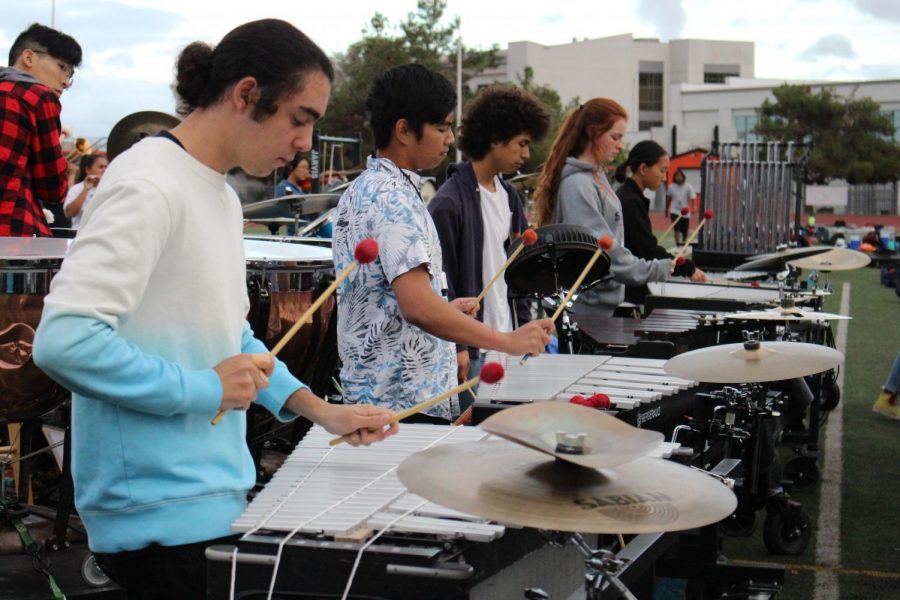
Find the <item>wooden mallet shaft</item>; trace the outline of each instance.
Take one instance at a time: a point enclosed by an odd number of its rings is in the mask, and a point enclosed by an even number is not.
[[[439,395],[424,401],[394,415],[388,423],[393,424],[434,406],[454,395],[472,388],[480,382],[480,377],[477,376]],[[329,446],[335,446],[344,442],[343,436],[338,436],[329,441]]]
[[[678,258],[683,257],[689,248],[691,243],[695,241],[701,230],[706,223],[713,218],[712,211],[709,210],[704,213],[704,219],[699,224],[697,228],[690,235],[683,246],[678,251],[672,259],[677,261]]]
[[[285,347],[299,330],[334,292],[337,288],[355,269],[362,262],[371,262],[377,255],[378,249],[376,244],[371,240],[375,250],[371,246],[362,247],[364,243],[371,241],[365,239],[357,248],[355,255],[358,259],[351,262],[326,289],[308,308],[278,342],[270,353],[274,358]],[[226,410],[220,410],[211,421],[212,426],[217,425],[225,415]]]
[[[526,246],[532,245],[537,239],[536,233],[531,228],[522,234],[522,242],[509,257],[479,294],[476,298],[476,302],[480,303],[489,290],[515,259],[519,256]]]
[[[689,215],[689,211],[682,210],[675,221],[673,221],[667,229],[663,233],[658,239],[663,240],[671,232],[672,232],[679,222],[684,218]]]

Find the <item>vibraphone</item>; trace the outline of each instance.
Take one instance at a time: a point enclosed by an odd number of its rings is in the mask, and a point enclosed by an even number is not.
[[[713,323],[703,319],[707,314],[701,311],[677,309],[658,309],[641,318],[606,316],[582,304],[576,304],[570,317],[578,329],[581,354],[595,353],[647,358],[667,358],[696,348],[722,343],[720,323]]]
[[[651,294],[645,298],[645,305],[650,312],[660,308],[671,308],[704,311],[740,311],[771,306],[778,303],[781,295],[778,286],[771,284],[761,284],[757,287],[739,283],[733,284],[695,283],[685,282],[652,282],[648,284]]]
[[[218,546],[208,549],[209,599],[228,598],[232,583],[239,598],[265,598],[275,574],[274,598],[339,598],[352,578],[348,598],[433,599],[506,599],[523,597],[523,589],[534,586],[563,599],[583,584],[584,572],[583,558],[576,549],[551,546],[537,530],[499,525],[436,505],[408,492],[394,472],[405,457],[438,443],[475,443],[488,435],[478,428],[404,424],[396,436],[368,448],[330,447],[328,443],[332,436],[315,426],[231,528],[244,536],[235,546]],[[667,443],[654,450],[655,456],[668,457],[675,446]]]
[[[663,368],[665,360],[601,355],[564,355],[545,354],[530,358],[523,366],[516,360],[506,360],[506,376],[495,385],[481,385],[473,409],[473,423],[478,424],[495,412],[516,404],[543,401],[569,401],[576,393],[587,397],[597,392],[606,394],[612,403],[610,409],[620,419],[635,426],[659,431],[667,435],[692,410],[695,392],[700,388],[697,382],[677,378],[667,375]]]

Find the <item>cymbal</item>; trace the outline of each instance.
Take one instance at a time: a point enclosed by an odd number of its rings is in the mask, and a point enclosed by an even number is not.
[[[816,344],[793,342],[761,342],[755,350],[749,342],[706,347],[675,356],[667,361],[664,366],[666,373],[677,377],[711,383],[746,383],[776,381],[795,378],[818,373],[834,368],[843,361],[843,354],[832,348]]]
[[[821,254],[831,250],[832,246],[811,246],[813,247],[796,248],[788,249],[780,252],[758,255],[754,257],[750,257],[746,262],[734,268],[734,271],[749,271],[760,270],[779,271],[784,269],[784,266],[788,259],[796,257],[803,257],[813,255]]]
[[[481,423],[480,427],[493,434],[563,460],[586,467],[597,468],[619,465],[644,456],[665,440],[663,434],[634,427],[612,416],[593,408],[562,402],[551,402],[547,401],[520,405],[499,411]],[[581,433],[585,434],[581,455],[558,451],[558,431],[574,437]]]
[[[849,320],[853,317],[837,314],[824,312],[808,311],[797,308],[788,309],[782,308],[775,308],[770,310],[733,313],[723,315],[724,319],[735,320],[783,321],[816,321]]]
[[[841,248],[835,248],[824,253],[813,256],[789,261],[788,264],[797,268],[803,269],[823,271],[836,271],[851,270],[863,267],[869,264],[871,260],[869,256],[864,253],[852,250]]]
[[[501,522],[550,530],[595,533],[642,533],[676,531],[698,527],[719,521],[733,512],[737,504],[734,493],[720,481],[700,471],[663,459],[642,457],[622,465],[597,470],[550,458],[526,447],[502,439],[473,443],[440,445],[412,455],[402,462],[398,470],[399,479],[410,491],[443,506]]]
[[[142,138],[155,135],[165,130],[173,128],[179,124],[180,120],[175,116],[156,111],[142,111],[128,115],[117,122],[110,132],[107,142],[107,153],[110,161],[126,150]]]
[[[773,252],[754,255],[746,258],[747,261],[775,257],[791,257],[798,258],[822,253],[833,249],[833,246],[821,245],[813,246],[789,248]]]

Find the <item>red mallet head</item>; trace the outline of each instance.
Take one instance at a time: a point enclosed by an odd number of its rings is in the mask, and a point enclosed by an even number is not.
[[[587,399],[583,395],[577,394],[570,398],[570,403],[586,406],[589,406]]]
[[[682,266],[685,264],[686,260],[684,256],[678,256],[675,260],[676,267],[677,266]]]
[[[357,262],[361,264],[366,264],[374,261],[378,257],[379,249],[378,243],[373,238],[368,238],[361,241],[356,247],[354,251],[354,256]]]
[[[687,207],[682,207],[680,212],[682,216],[686,216],[690,213],[690,209]]]
[[[610,235],[605,235],[598,239],[599,246],[604,250],[607,251],[613,247],[614,243],[614,239]]]
[[[526,246],[530,246],[534,244],[537,240],[537,235],[534,229],[526,229],[522,234],[522,241]]]
[[[713,210],[709,209],[708,209],[704,211],[704,218],[705,220],[709,220],[713,219],[714,215],[714,214]]]
[[[595,393],[587,399],[591,406],[602,409],[609,409],[611,405],[610,399],[608,395],[601,393]]]
[[[505,373],[502,365],[498,362],[486,362],[481,368],[479,376],[481,382],[488,384],[494,384],[503,378]]]

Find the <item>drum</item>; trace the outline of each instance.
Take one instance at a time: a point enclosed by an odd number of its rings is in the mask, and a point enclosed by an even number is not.
[[[334,272],[331,248],[309,245],[295,238],[286,237],[269,240],[244,238],[244,242],[250,310],[248,320],[257,337],[271,349],[280,341],[330,282]],[[336,301],[331,297],[316,311],[278,355],[294,375],[305,382],[309,382],[311,370],[316,367],[316,358],[325,343]]]
[[[509,287],[514,293],[524,295],[534,294],[548,296],[556,293],[561,289],[570,289],[594,254],[598,247],[598,241],[589,229],[583,226],[571,224],[553,224],[536,229],[537,241],[532,245],[525,248],[506,270],[505,279]],[[589,287],[609,274],[610,264],[609,258],[603,253],[583,282],[583,287]],[[511,255],[522,243],[521,237],[510,245],[507,252]]]
[[[41,317],[44,297],[47,293],[53,276],[59,269],[70,240],[49,238],[19,238],[1,237],[0,242],[0,423],[26,421],[53,409],[65,399],[67,393],[34,365],[32,358],[33,336]]]

